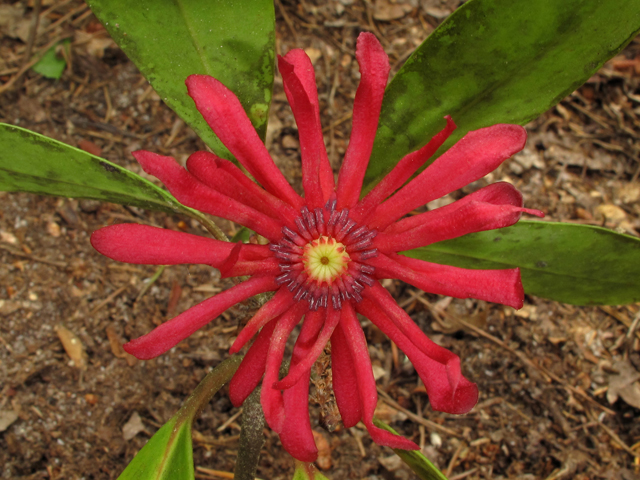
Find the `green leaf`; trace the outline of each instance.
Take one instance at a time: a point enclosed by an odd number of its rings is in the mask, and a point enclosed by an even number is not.
[[[476,269],[499,269],[520,267],[525,293],[575,305],[616,305],[640,302],[640,239],[598,227],[575,224],[532,221],[521,221],[512,227],[472,234],[406,252],[405,255],[436,263]]]
[[[393,449],[396,454],[405,462],[420,479],[425,480],[447,480],[446,476],[426,458],[423,454],[418,451],[414,451],[397,449]],[[397,435],[398,433],[391,427],[377,418],[374,418],[374,424],[378,427]]]
[[[59,55],[57,50],[60,46],[65,49],[68,54],[68,47],[69,49],[70,40],[65,41],[57,44],[48,50],[36,64],[32,68],[35,72],[40,74],[47,78],[54,79],[59,79],[62,75],[66,67],[66,60],[63,55]]]
[[[46,195],[53,195],[78,198],[87,198],[175,213],[183,213],[202,222],[213,233],[216,229],[209,219],[199,212],[181,204],[170,194],[138,175],[111,162],[47,137],[16,126],[0,124],[0,191],[16,192],[20,191]]]
[[[206,376],[176,415],[159,430],[155,434],[140,451],[117,479],[122,480],[177,480],[194,479],[194,471],[192,449],[191,431],[193,421],[212,397],[225,383],[229,381],[237,369],[241,361],[242,356],[232,356],[219,365]]]
[[[445,125],[443,116],[450,114],[459,127],[441,151],[447,148],[469,131],[499,123],[525,124],[553,106],[583,83],[609,59],[618,53],[640,30],[640,0],[471,0],[459,8],[440,25],[412,55],[387,87],[373,153],[364,184],[376,181],[406,154],[422,146]]]
[[[275,18],[274,5],[271,0],[190,0],[170,1],[90,0],[89,6],[117,43],[140,70],[165,102],[221,157],[232,159],[231,155],[212,132],[187,94],[185,79],[192,74],[207,74],[215,77],[237,95],[260,135],[264,140],[272,92],[274,65]]]
[[[295,470],[294,475],[292,480],[329,480],[328,478],[318,471],[316,467],[312,463],[307,463],[295,460]]]

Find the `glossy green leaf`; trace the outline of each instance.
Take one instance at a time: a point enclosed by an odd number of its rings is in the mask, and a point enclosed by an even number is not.
[[[447,477],[436,467],[419,451],[414,451],[397,449],[393,449],[396,454],[405,462],[420,479],[425,480],[447,480]],[[398,433],[391,427],[377,418],[374,418],[374,424],[379,427],[397,435]]]
[[[89,6],[121,48],[136,65],[165,102],[196,131],[199,136],[220,156],[231,159],[231,155],[215,136],[196,109],[186,90],[185,79],[192,74],[207,74],[217,78],[237,95],[260,135],[264,140],[272,92],[274,65],[275,16],[273,0],[192,0],[170,1],[140,0],[90,0]]]
[[[432,262],[473,269],[498,269],[520,267],[525,293],[577,305],[614,305],[640,302],[640,239],[598,227],[576,224],[533,221],[521,221],[515,226],[468,235],[404,253],[409,256]]]
[[[47,78],[54,79],[59,79],[62,75],[66,67],[66,58],[58,52],[58,48],[60,47],[64,49],[68,52],[68,47],[71,41],[67,40],[50,48],[32,68],[35,72],[40,74]]]
[[[162,211],[182,213],[197,219],[211,230],[215,229],[210,220],[201,213],[179,203],[172,195],[132,172],[106,160],[47,137],[19,127],[0,123],[0,191],[23,191],[37,194],[79,198],[87,198]]]
[[[241,361],[242,356],[233,356],[224,361],[206,376],[176,415],[159,430],[154,435],[133,459],[118,479],[123,480],[189,480],[194,479],[194,471],[191,435],[192,423],[196,417],[213,396],[225,383],[229,381],[237,369]]]
[[[445,125],[443,116],[450,114],[459,127],[442,149],[447,148],[468,131],[499,123],[525,124],[553,106],[587,80],[605,61],[618,53],[640,30],[640,0],[470,0],[459,8],[438,27],[412,55],[391,82],[386,91],[373,153],[365,181],[375,182],[405,155],[423,145]]]

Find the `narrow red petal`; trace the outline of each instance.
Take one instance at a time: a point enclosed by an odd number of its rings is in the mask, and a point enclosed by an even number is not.
[[[204,184],[217,191],[272,218],[285,220],[291,225],[299,214],[287,203],[272,195],[253,182],[232,163],[218,157],[211,152],[200,151],[192,154],[188,159],[186,164],[188,171]]]
[[[119,224],[101,228],[93,233],[90,240],[93,247],[102,254],[116,261],[137,264],[160,265],[193,264],[203,264],[219,267],[230,254],[233,244],[195,235],[145,225],[133,224]]]
[[[353,360],[342,327],[338,323],[331,338],[331,357],[333,388],[335,399],[341,416],[342,422],[345,428],[350,428],[356,425],[362,419],[362,409],[360,399],[360,394],[357,385],[357,378]]]
[[[475,181],[494,170],[505,160],[522,149],[526,141],[526,132],[523,127],[516,125],[500,124],[467,133],[466,135],[426,169],[389,199],[378,207],[370,227],[383,229],[412,210]]]
[[[285,419],[280,436],[281,441],[286,451],[299,460],[312,463],[317,457],[317,449],[311,428],[308,409],[309,403],[308,395],[309,391],[310,369],[307,369],[293,387],[283,392]],[[323,323],[324,313],[319,311],[307,312],[299,335],[293,350],[290,370],[298,367],[304,360],[317,342],[318,334]],[[274,383],[274,389],[278,387]]]
[[[292,364],[287,376],[280,381],[276,383],[275,388],[286,389],[290,388],[298,382],[306,372],[310,371],[311,368],[324,349],[340,319],[340,310],[334,310],[330,304],[326,310],[326,317],[323,323],[322,329],[317,338],[316,342],[306,351],[305,358],[300,360],[296,365]]]
[[[239,101],[235,95],[219,81],[212,77],[204,75],[192,75],[187,78],[186,83],[189,94],[195,102],[197,108],[214,132],[234,156],[267,191],[287,202],[297,210],[301,208],[303,204],[302,200],[289,184],[283,174],[279,171],[256,132]]]
[[[372,191],[367,194],[357,205],[351,215],[357,221],[368,219],[367,214],[373,211],[377,205],[378,205],[399,188],[423,165],[428,161],[431,157],[442,145],[457,127],[449,115],[444,117],[447,123],[443,130],[437,134],[422,148],[405,156],[375,187]]]
[[[496,200],[504,203],[491,203],[480,199],[485,196],[483,190],[496,190],[490,186],[453,203],[437,209],[400,221],[389,229],[401,231],[390,235],[386,231],[376,236],[373,244],[383,252],[392,252],[405,251],[429,245],[437,242],[459,237],[471,233],[501,228],[513,225],[519,220],[523,212],[539,216],[545,216],[542,212],[535,210],[522,208],[522,197],[516,189],[508,184],[494,184],[506,191],[510,191],[513,195]],[[416,225],[410,229],[406,227]]]
[[[265,324],[289,309],[295,302],[291,293],[285,288],[280,288],[271,300],[261,307],[258,311],[241,331],[230,349],[231,354],[237,353]]]
[[[140,359],[151,359],[167,351],[208,323],[213,320],[230,307],[257,294],[275,290],[277,286],[271,276],[265,277],[255,277],[231,288],[217,295],[206,300],[159,326],[147,334],[124,345],[124,349],[129,353]]]
[[[286,94],[290,104],[298,127],[301,153],[303,186],[307,205],[312,209],[324,206],[334,189],[333,173],[327,155],[321,127],[314,68],[309,58],[303,50],[296,49],[289,52],[283,57],[278,57],[279,69],[282,75]]]
[[[392,255],[388,257],[381,254],[376,258],[370,260],[372,266],[376,266],[376,277],[381,278],[397,278],[427,292],[464,299],[471,298],[493,302],[511,306],[517,309],[522,308],[524,296],[524,292],[519,269],[481,270],[473,270],[432,263],[399,255]]]
[[[362,421],[375,442],[387,446],[409,450],[414,450],[419,448],[414,442],[376,427],[373,423],[373,418],[377,402],[377,392],[365,337],[352,306],[350,302],[346,302],[342,310],[341,324],[347,344],[353,359],[357,378],[357,382],[362,408]]]
[[[135,151],[133,155],[145,171],[161,180],[173,195],[182,203],[192,208],[239,223],[257,232],[272,241],[278,240],[281,236],[281,230],[282,226],[279,222],[212,189],[200,182],[184,168],[180,166],[176,160],[172,158],[145,151]]]
[[[247,352],[232,379],[229,385],[229,396],[232,403],[235,407],[240,407],[246,399],[258,385],[265,371],[270,340],[277,321],[271,321],[264,326]]]
[[[419,376],[424,382],[432,406],[435,410],[458,414],[467,413],[477,403],[478,395],[477,385],[469,381],[460,373],[460,358],[453,354],[444,364],[433,360],[418,349],[372,301],[366,299],[358,304],[358,311],[369,319],[405,353],[414,366]]]
[[[279,373],[288,337],[301,318],[306,307],[302,302],[296,304],[278,318],[276,327],[272,335],[267,356],[267,360],[261,395],[261,403],[267,423],[271,429],[278,433],[282,432],[285,416],[284,401],[281,391],[273,387],[273,383],[277,381],[279,377]]]
[[[365,32],[360,34],[357,41],[356,56],[360,67],[361,77],[354,101],[352,128],[349,144],[339,174],[337,190],[338,209],[351,208],[358,202],[366,169],[369,161],[377,128],[384,92],[387,82],[390,68],[388,58],[381,45],[373,34]]]

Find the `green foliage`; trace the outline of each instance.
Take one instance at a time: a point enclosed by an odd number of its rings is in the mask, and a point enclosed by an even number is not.
[[[404,461],[421,480],[447,480],[447,477],[436,467],[419,451],[414,451],[397,449],[393,449],[396,454]],[[394,429],[385,423],[374,417],[374,424],[380,428],[384,429],[394,434],[398,434]]]
[[[527,293],[558,301],[577,305],[628,304],[640,301],[640,239],[598,227],[575,224],[532,221],[520,221],[516,226],[472,234],[403,253],[409,256],[423,260],[466,268],[487,269],[520,268],[524,287]]]
[[[329,480],[328,478],[318,471],[316,467],[313,464],[301,462],[302,461],[295,460],[295,464],[296,466],[293,478],[292,480]]]
[[[179,203],[172,195],[132,172],[104,159],[92,155],[84,151],[22,128],[0,123],[0,191],[20,191],[46,195],[57,195],[65,197],[87,198],[175,213],[182,213],[197,219],[207,225],[211,223],[203,214]]]
[[[194,472],[192,450],[191,430],[193,421],[212,397],[225,383],[229,381],[237,369],[241,361],[242,356],[233,356],[224,361],[206,376],[176,415],[159,430],[154,435],[130,463],[117,480],[189,480],[194,479]]]
[[[165,102],[196,131],[199,136],[221,157],[232,159],[231,155],[212,132],[187,94],[185,79],[192,74],[207,74],[215,77],[237,95],[261,137],[264,139],[272,93],[274,64],[275,18],[274,6],[271,0],[192,0],[170,1],[91,0],[89,6],[117,43],[140,70]]]
[[[640,30],[640,0],[470,0],[445,20],[412,55],[387,87],[374,149],[364,183],[375,183],[406,154],[422,146],[445,125],[443,117],[449,113],[459,127],[442,149],[447,148],[469,131],[499,123],[525,124],[553,106],[587,80],[602,64],[620,51]]]
[[[62,75],[66,67],[66,60],[64,56],[60,54],[58,49],[62,47],[68,54],[70,41],[66,40],[50,48],[32,68],[35,72],[40,74],[49,79],[59,79]]]

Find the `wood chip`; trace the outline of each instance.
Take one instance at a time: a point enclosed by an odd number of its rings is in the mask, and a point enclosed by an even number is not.
[[[72,360],[75,367],[81,370],[86,370],[87,366],[87,355],[84,346],[78,337],[72,332],[62,325],[56,325],[55,330],[67,354]]]

